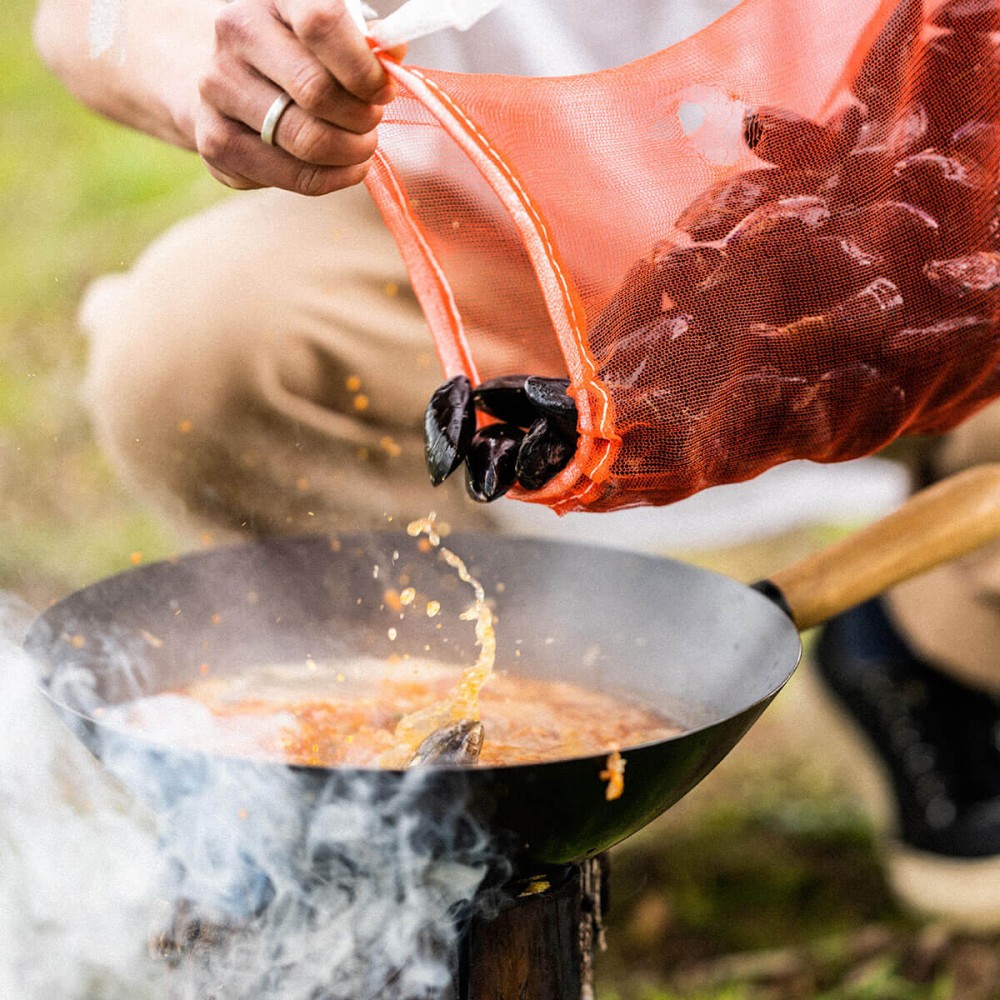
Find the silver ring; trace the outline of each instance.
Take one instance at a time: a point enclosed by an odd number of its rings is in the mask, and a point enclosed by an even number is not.
[[[275,133],[280,120],[285,111],[293,103],[293,98],[287,93],[282,91],[269,108],[264,118],[260,131],[260,136],[263,143],[269,146],[274,146]]]

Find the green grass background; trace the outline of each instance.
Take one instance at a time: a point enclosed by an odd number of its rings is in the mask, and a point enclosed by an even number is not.
[[[128,566],[134,552],[149,560],[173,551],[176,541],[155,518],[118,487],[95,443],[79,396],[86,348],[75,324],[75,312],[85,286],[95,276],[127,267],[139,250],[171,221],[223,195],[195,157],[115,125],[81,108],[44,69],[31,45],[32,2],[7,0],[0,28],[0,218],[3,222],[0,244],[0,589],[14,592],[36,604],[44,604],[89,581]]]

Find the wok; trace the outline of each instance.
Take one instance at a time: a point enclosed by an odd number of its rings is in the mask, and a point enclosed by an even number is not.
[[[886,518],[753,586],[678,561],[574,544],[469,534],[453,534],[444,543],[463,558],[497,606],[498,669],[608,691],[658,710],[685,726],[681,735],[621,750],[626,761],[624,792],[618,800],[606,800],[606,754],[520,766],[425,768],[420,805],[432,812],[462,807],[519,869],[581,861],[616,844],[661,814],[713,769],[753,724],[793,673],[801,655],[800,632],[895,583],[1000,536],[1000,469],[999,465],[978,467],[917,494]],[[27,634],[26,647],[42,666],[43,690],[97,755],[127,748],[142,761],[142,792],[159,808],[191,790],[205,772],[204,757],[112,731],[101,723],[101,707],[189,683],[207,663],[215,677],[237,672],[260,663],[419,651],[461,666],[474,661],[473,627],[457,617],[471,602],[471,592],[444,563],[401,531],[263,541],[200,553],[138,568],[87,587],[45,610]],[[292,775],[303,808],[351,783],[368,783],[372,796],[391,795],[402,773],[364,768],[293,768],[272,764]],[[400,615],[385,604],[384,590],[401,580],[442,602],[440,616]],[[232,757],[224,763],[236,775],[253,764]]]

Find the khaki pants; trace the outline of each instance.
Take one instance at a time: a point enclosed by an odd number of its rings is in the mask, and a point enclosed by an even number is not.
[[[898,586],[888,595],[893,616],[918,651],[961,680],[1000,695],[1000,544],[991,544],[962,559],[945,565]],[[927,471],[936,479],[980,463],[1000,461],[1000,403],[993,403],[966,421],[939,442],[930,454]]]
[[[431,508],[455,527],[489,527],[490,513],[466,500],[460,474],[433,491],[423,462],[422,415],[432,391],[443,380],[428,330],[393,242],[364,188],[356,188],[316,200],[272,190],[239,194],[171,229],[147,249],[130,272],[102,279],[91,288],[80,312],[91,343],[86,392],[99,438],[124,478],[177,522],[193,528],[263,535],[369,527],[426,515]]]
[[[84,303],[81,320],[91,339],[88,391],[97,433],[122,475],[179,523],[253,534],[277,534],[376,525],[425,515],[431,508],[456,527],[491,528],[490,509],[468,502],[458,475],[433,492],[423,465],[421,414],[441,375],[426,326],[396,249],[363,188],[356,188],[314,201],[273,190],[240,194],[172,229],[150,246],[130,272],[98,281]],[[919,650],[973,683],[1000,691],[1000,550],[999,545],[899,587],[891,595],[892,609]],[[935,450],[935,474],[945,474],[985,460],[1000,460],[1000,405],[968,421]]]

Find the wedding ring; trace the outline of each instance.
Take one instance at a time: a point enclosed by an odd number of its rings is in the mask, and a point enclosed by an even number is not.
[[[294,101],[288,93],[282,91],[269,108],[264,118],[260,131],[260,136],[263,143],[269,146],[275,146],[275,133],[280,120],[285,111]]]

